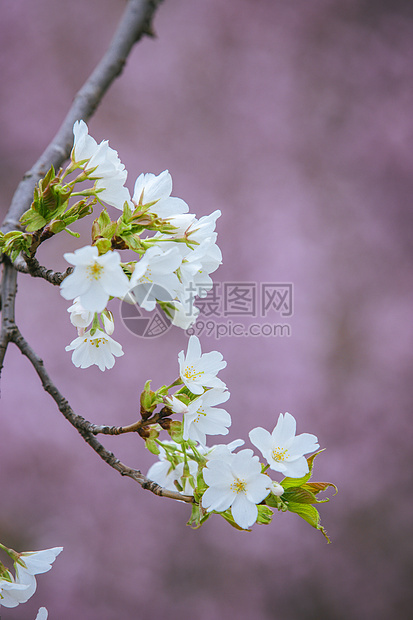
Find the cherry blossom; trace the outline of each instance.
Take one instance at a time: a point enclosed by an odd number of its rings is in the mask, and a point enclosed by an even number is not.
[[[132,201],[137,205],[149,205],[147,211],[156,215],[164,219],[188,212],[188,206],[182,199],[170,196],[172,189],[172,178],[167,169],[157,176],[151,173],[142,174],[136,179]]]
[[[83,308],[91,312],[101,312],[105,308],[110,296],[119,297],[126,295],[129,289],[129,281],[120,264],[120,254],[116,251],[110,251],[100,256],[96,246],[86,246],[71,253],[67,253],[63,255],[67,261],[75,266],[74,272],[65,278],[60,286],[61,295],[66,299],[77,299]]]
[[[318,441],[316,436],[311,434],[305,433],[296,436],[296,423],[295,418],[288,412],[284,414],[280,414],[277,424],[272,433],[260,427],[253,429],[249,434],[250,440],[261,452],[264,457],[267,461],[271,469],[282,473],[286,476],[297,478],[304,476],[309,470],[307,460],[304,455],[310,453],[315,452],[319,447]]]
[[[245,449],[222,460],[218,459],[210,459],[203,471],[203,477],[208,487],[202,498],[202,506],[208,511],[223,512],[230,508],[233,519],[241,528],[248,529],[256,522],[258,514],[257,504],[261,502],[269,493],[270,478],[261,472],[261,467],[258,457],[253,455],[252,449]]]
[[[222,354],[216,351],[209,352],[201,355],[201,347],[199,339],[194,335],[189,338],[188,347],[186,356],[182,350],[178,355],[178,359],[180,367],[180,375],[183,382],[193,394],[202,394],[205,387],[226,388],[225,383],[216,376],[219,371],[227,366],[223,358]]]
[[[65,349],[67,352],[73,350],[72,357],[72,362],[76,367],[87,368],[93,365],[97,365],[102,372],[107,368],[109,369],[113,367],[115,362],[115,357],[119,357],[124,354],[121,345],[101,330],[97,329],[92,336],[91,329],[71,342]]]
[[[215,407],[217,405],[226,402],[231,394],[223,389],[210,389],[191,402],[190,402],[184,415],[184,422],[183,439],[197,441],[202,445],[206,445],[206,435],[225,435],[229,433],[228,428],[231,424],[231,416],[224,409]]]

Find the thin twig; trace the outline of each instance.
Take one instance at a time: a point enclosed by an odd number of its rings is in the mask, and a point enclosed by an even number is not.
[[[28,358],[39,377],[45,391],[49,393],[63,415],[98,455],[111,467],[117,471],[123,476],[129,477],[139,483],[143,488],[148,490],[157,495],[189,503],[194,503],[194,497],[165,489],[149,479],[138,470],[129,467],[123,463],[111,452],[104,447],[95,437],[92,430],[95,425],[92,424],[84,418],[74,412],[68,402],[59,391],[52,381],[45,368],[43,361],[33,350],[22,335],[16,325],[11,333],[11,339],[23,354]]]
[[[125,426],[91,425],[91,432],[95,435],[99,434],[114,435],[118,435],[133,432],[139,432],[147,427],[161,422],[173,412],[169,409],[164,407],[161,411],[154,413],[150,418],[143,418],[129,425]]]
[[[33,277],[39,277],[44,279],[54,285],[60,285],[65,278],[72,273],[74,269],[73,267],[69,267],[63,272],[56,272],[41,265],[35,257],[31,257],[23,254],[24,263],[20,260],[14,262],[14,266],[18,271],[29,274]]]

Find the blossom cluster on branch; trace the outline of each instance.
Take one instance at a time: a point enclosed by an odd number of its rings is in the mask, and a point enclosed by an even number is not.
[[[196,320],[199,311],[194,304],[194,290],[200,297],[205,296],[212,287],[211,275],[221,263],[222,256],[216,240],[215,224],[220,214],[219,210],[198,219],[183,200],[172,196],[172,178],[167,170],[156,176],[152,174],[140,174],[136,181],[132,198],[124,184],[128,175],[115,150],[105,140],[99,144],[89,135],[86,123],[78,120],[73,127],[74,141],[70,164],[56,174],[52,168],[36,189],[34,200],[30,209],[20,218],[26,232],[14,231],[0,237],[1,248],[14,259],[20,251],[29,264],[41,242],[63,230],[78,237],[68,226],[91,213],[97,203],[105,203],[123,212],[116,221],[112,221],[105,206],[94,222],[92,228],[92,244],[63,255],[75,269],[64,278],[60,286],[63,297],[74,302],[70,309],[72,322],[78,329],[78,336],[66,349],[72,353],[72,363],[83,368],[96,364],[102,370],[113,367],[116,357],[123,354],[122,347],[110,337],[114,328],[113,316],[106,307],[110,299],[116,298],[137,304],[145,310],[153,311],[157,303],[173,324],[187,330]],[[130,250],[137,255],[137,259],[122,263],[119,250]],[[68,200],[79,197],[83,198],[70,207]],[[67,177],[74,174],[75,178],[67,183]],[[93,186],[83,187],[88,180]]]
[[[333,484],[310,482],[314,458],[319,447],[317,437],[307,433],[296,435],[296,421],[290,413],[280,414],[272,433],[258,426],[249,433],[250,442],[260,451],[266,462],[262,464],[251,449],[236,450],[245,444],[241,438],[226,444],[207,446],[207,436],[228,435],[232,417],[225,409],[216,406],[226,402],[230,396],[227,385],[216,375],[227,365],[218,351],[203,353],[197,336],[190,336],[186,354],[182,350],[178,356],[180,375],[170,386],[163,386],[155,392],[150,389],[149,380],[141,397],[141,414],[146,423],[146,432],[139,431],[149,450],[158,455],[159,461],[151,466],[147,475],[164,488],[181,492],[194,498],[192,513],[189,524],[196,528],[203,524],[213,512],[221,514],[230,524],[241,529],[248,529],[256,522],[266,524],[272,520],[273,509],[295,512],[326,535],[319,521],[319,513],[313,505],[328,500],[320,500],[315,496]],[[285,478],[279,482],[270,478],[268,469],[284,474]],[[160,441],[159,436],[163,429],[169,433],[171,439]],[[158,404],[162,407],[157,417],[153,415]],[[171,420],[174,414],[182,416],[182,420]],[[172,388],[178,388],[174,393],[170,393]]]
[[[22,257],[33,276],[47,277],[52,284],[60,284],[60,294],[72,303],[67,309],[78,336],[65,348],[72,354],[73,365],[83,369],[96,364],[102,371],[112,368],[116,358],[123,355],[122,345],[111,338],[115,328],[114,316],[108,306],[113,298],[135,304],[150,312],[158,306],[176,326],[186,329],[196,321],[198,310],[193,303],[194,291],[204,297],[212,287],[211,275],[222,262],[215,229],[219,211],[198,219],[183,200],[172,196],[172,178],[167,170],[157,175],[148,173],[137,176],[132,196],[125,185],[127,173],[116,151],[104,140],[99,145],[89,133],[86,123],[78,120],[73,126],[74,142],[68,166],[55,172],[53,166],[35,188],[33,203],[20,220],[23,229],[0,234],[0,250],[14,261]],[[315,505],[328,501],[317,496],[334,483],[310,481],[315,458],[320,452],[317,436],[306,433],[296,435],[296,421],[290,413],[280,414],[271,432],[259,426],[249,432],[250,443],[260,452],[261,458],[239,438],[226,444],[208,445],[207,436],[228,435],[232,420],[230,413],[223,406],[231,395],[218,373],[227,366],[220,351],[202,352],[198,337],[190,336],[187,351],[178,354],[179,375],[173,382],[156,390],[151,389],[151,380],[146,381],[140,399],[140,419],[128,426],[108,427],[93,425],[71,411],[67,403],[58,406],[87,441],[107,462],[154,492],[191,503],[192,511],[188,524],[197,529],[215,512],[237,529],[248,530],[256,523],[270,524],[275,511],[296,513],[328,538]],[[28,554],[19,554],[0,545],[15,560],[16,578],[0,563],[0,604],[11,607],[27,600],[36,588],[35,574],[48,570],[61,548]],[[92,243],[63,256],[71,266],[64,274],[54,274],[39,265],[35,256],[40,245],[51,237],[64,231],[79,238],[68,226],[92,213],[98,203],[104,207],[92,223]],[[158,457],[145,478],[140,471],[126,468],[93,437],[99,433],[117,435],[135,431],[145,442],[146,448]],[[117,219],[112,220],[105,204],[122,212]],[[37,365],[36,356],[22,343],[21,350]],[[43,368],[38,371],[45,386],[49,384]],[[277,472],[285,476],[280,480],[274,480],[269,472]],[[129,251],[128,260],[122,260],[122,251]],[[61,400],[54,389],[54,399]],[[39,610],[39,618],[47,617]]]

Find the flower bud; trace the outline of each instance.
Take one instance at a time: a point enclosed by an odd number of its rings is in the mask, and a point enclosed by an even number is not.
[[[278,482],[272,481],[268,488],[270,489],[271,493],[277,497],[280,497],[284,492],[284,488]]]
[[[114,331],[114,320],[112,312],[111,312],[106,309],[101,313],[101,317],[103,324],[103,326],[105,330],[108,335],[112,335]]]

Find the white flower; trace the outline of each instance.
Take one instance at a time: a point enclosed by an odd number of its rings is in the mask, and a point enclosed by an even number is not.
[[[75,297],[73,305],[66,310],[71,313],[70,318],[71,323],[76,327],[81,329],[87,327],[91,323],[93,319],[94,313],[87,310],[81,305],[79,297]]]
[[[165,399],[170,407],[174,413],[183,414],[187,412],[188,410],[188,406],[182,401],[173,395],[170,397],[166,397]]]
[[[16,582],[9,572],[10,581],[0,577],[0,610],[2,606],[9,608],[16,607],[20,603],[25,603],[35,591],[29,593],[29,585]]]
[[[267,430],[260,427],[253,429],[249,434],[250,440],[260,451],[269,464],[271,469],[282,473],[286,476],[294,478],[299,478],[305,475],[309,470],[308,464],[304,455],[316,451],[319,447],[318,441],[316,436],[311,434],[305,433],[295,436],[296,428],[296,422],[294,417],[286,412],[284,417],[281,413],[277,423],[271,435]]]
[[[193,300],[189,299],[182,299],[180,300],[173,300],[171,303],[173,307],[170,311],[172,315],[171,320],[172,324],[181,328],[185,330],[192,326],[196,321],[198,317],[200,310],[194,305]]]
[[[16,574],[16,582],[29,586],[25,593],[28,598],[35,592],[37,585],[35,575],[44,573],[49,571],[52,567],[51,565],[64,548],[58,547],[34,552],[25,552],[20,554],[19,560],[25,563],[23,567],[18,561],[14,563]]]
[[[193,221],[187,231],[187,234],[190,239],[198,243],[202,243],[206,239],[212,238],[215,243],[217,235],[215,231],[216,221],[221,214],[221,210],[216,210],[210,215],[201,217],[200,219]]]
[[[205,482],[209,487],[205,492],[202,498],[202,506],[208,511],[224,512],[231,507],[231,512],[236,524],[245,529],[251,527],[256,521],[258,514],[257,504],[261,502],[269,493],[268,476],[261,473],[261,466],[257,456],[254,456],[252,450],[245,449],[224,460],[214,459],[209,460],[203,471],[203,475]]]
[[[177,292],[181,286],[175,271],[180,265],[182,260],[179,252],[177,248],[173,248],[163,251],[160,247],[154,246],[147,250],[141,259],[136,264],[130,280],[130,293],[136,300],[138,304],[149,312],[155,308],[157,299],[161,301],[171,301],[176,296]]]
[[[184,461],[178,462],[174,468],[173,464],[166,458],[166,452],[162,446],[159,446],[160,454],[158,455],[159,461],[153,464],[148,471],[147,477],[155,482],[167,490],[177,491],[178,489],[174,482],[177,481],[182,487],[182,480],[184,465]],[[188,461],[189,473],[196,479],[198,467],[197,463],[190,459]],[[183,488],[182,493],[186,495],[193,495],[193,489],[187,478]],[[175,442],[163,442],[166,443],[179,447]],[[183,458],[183,454],[179,452],[179,458]]]
[[[148,211],[164,219],[174,217],[178,214],[188,213],[188,205],[181,199],[170,196],[172,189],[172,179],[167,169],[157,176],[151,173],[141,174],[136,180],[132,199],[135,204],[144,206],[150,204]]]
[[[236,439],[238,440],[234,440],[228,444],[217,444],[210,447],[201,447],[197,449],[204,455],[207,460],[216,459],[221,460],[225,460],[232,457],[231,456],[235,449],[242,446],[245,442],[241,439]]]
[[[213,283],[209,275],[217,269],[222,262],[222,255],[220,250],[211,237],[205,240],[199,245],[185,254],[180,270],[184,290],[189,291],[193,291],[193,285],[199,289],[198,295],[202,297],[206,296],[208,291],[212,289]]]
[[[74,144],[71,155],[72,161],[77,163],[85,160],[84,170],[89,174],[89,178],[98,180],[96,188],[105,190],[98,193],[98,198],[122,210],[125,201],[130,201],[130,193],[124,186],[127,176],[127,172],[124,166],[119,159],[118,154],[114,149],[110,148],[107,141],[102,141],[99,145],[88,133],[88,127],[82,119],[81,121],[76,121],[73,127],[74,139]]]
[[[47,572],[51,569],[51,565],[62,550],[62,547],[58,547],[34,552],[25,552],[18,554],[18,559],[14,563],[16,574],[15,580],[8,570],[8,579],[0,578],[0,605],[8,608],[15,607],[20,603],[25,603],[34,594],[37,585],[35,575]],[[47,610],[46,615],[42,614],[37,616],[36,620],[45,620],[47,617]]]
[[[119,357],[124,354],[121,345],[114,340],[98,328],[92,337],[91,333],[91,329],[71,342],[65,349],[67,351],[73,350],[72,361],[76,367],[85,368],[95,364],[103,371],[107,368],[112,368],[115,362],[114,357]]]
[[[158,232],[156,236],[157,236],[163,239],[168,238],[179,238],[184,237],[185,233],[189,230],[190,226],[196,222],[197,222],[195,214],[187,213],[182,213],[166,218],[169,223],[177,229],[170,233],[166,235],[162,235]]]
[[[227,401],[230,397],[230,393],[222,389],[212,389],[207,391],[189,404],[187,410],[184,414],[184,422],[183,439],[196,441],[203,445],[206,443],[206,435],[225,435],[229,433],[228,428],[231,424],[231,415],[221,408],[216,408],[215,405],[221,404]]]
[[[171,489],[173,482],[174,478],[172,474],[173,470],[173,466],[166,458],[165,452],[158,454],[159,461],[153,464],[149,469],[147,473],[147,477],[151,480],[155,482],[162,487],[165,488]],[[173,491],[177,488],[173,486]]]
[[[58,547],[32,552],[24,552],[20,554],[20,560],[24,562],[25,566],[20,565],[19,563],[15,563],[16,573],[19,569],[19,574],[24,571],[31,575],[41,574],[47,572],[52,568],[52,564],[63,549],[63,547]]]
[[[123,179],[121,175],[114,177],[105,177],[96,181],[96,190],[102,190],[97,192],[98,199],[103,201],[110,205],[122,210],[123,210],[125,202],[130,202],[130,194],[128,189],[124,185],[126,178],[126,171]]]
[[[101,312],[105,308],[110,296],[119,297],[126,295],[129,288],[129,281],[120,264],[120,254],[114,250],[100,256],[96,246],[86,246],[71,253],[67,253],[63,255],[67,261],[75,266],[74,272],[64,279],[60,286],[61,294],[65,299],[79,298],[80,303],[84,309],[93,312]]]
[[[191,392],[195,394],[202,394],[205,387],[224,388],[226,387],[224,382],[217,378],[217,373],[227,365],[223,359],[222,354],[216,351],[202,354],[199,339],[194,335],[189,338],[187,353],[184,357],[184,351],[181,351],[178,356],[181,379]]]
[[[48,612],[46,608],[45,607],[41,607],[40,609],[39,607],[38,613],[35,620],[47,620],[48,616]]]

